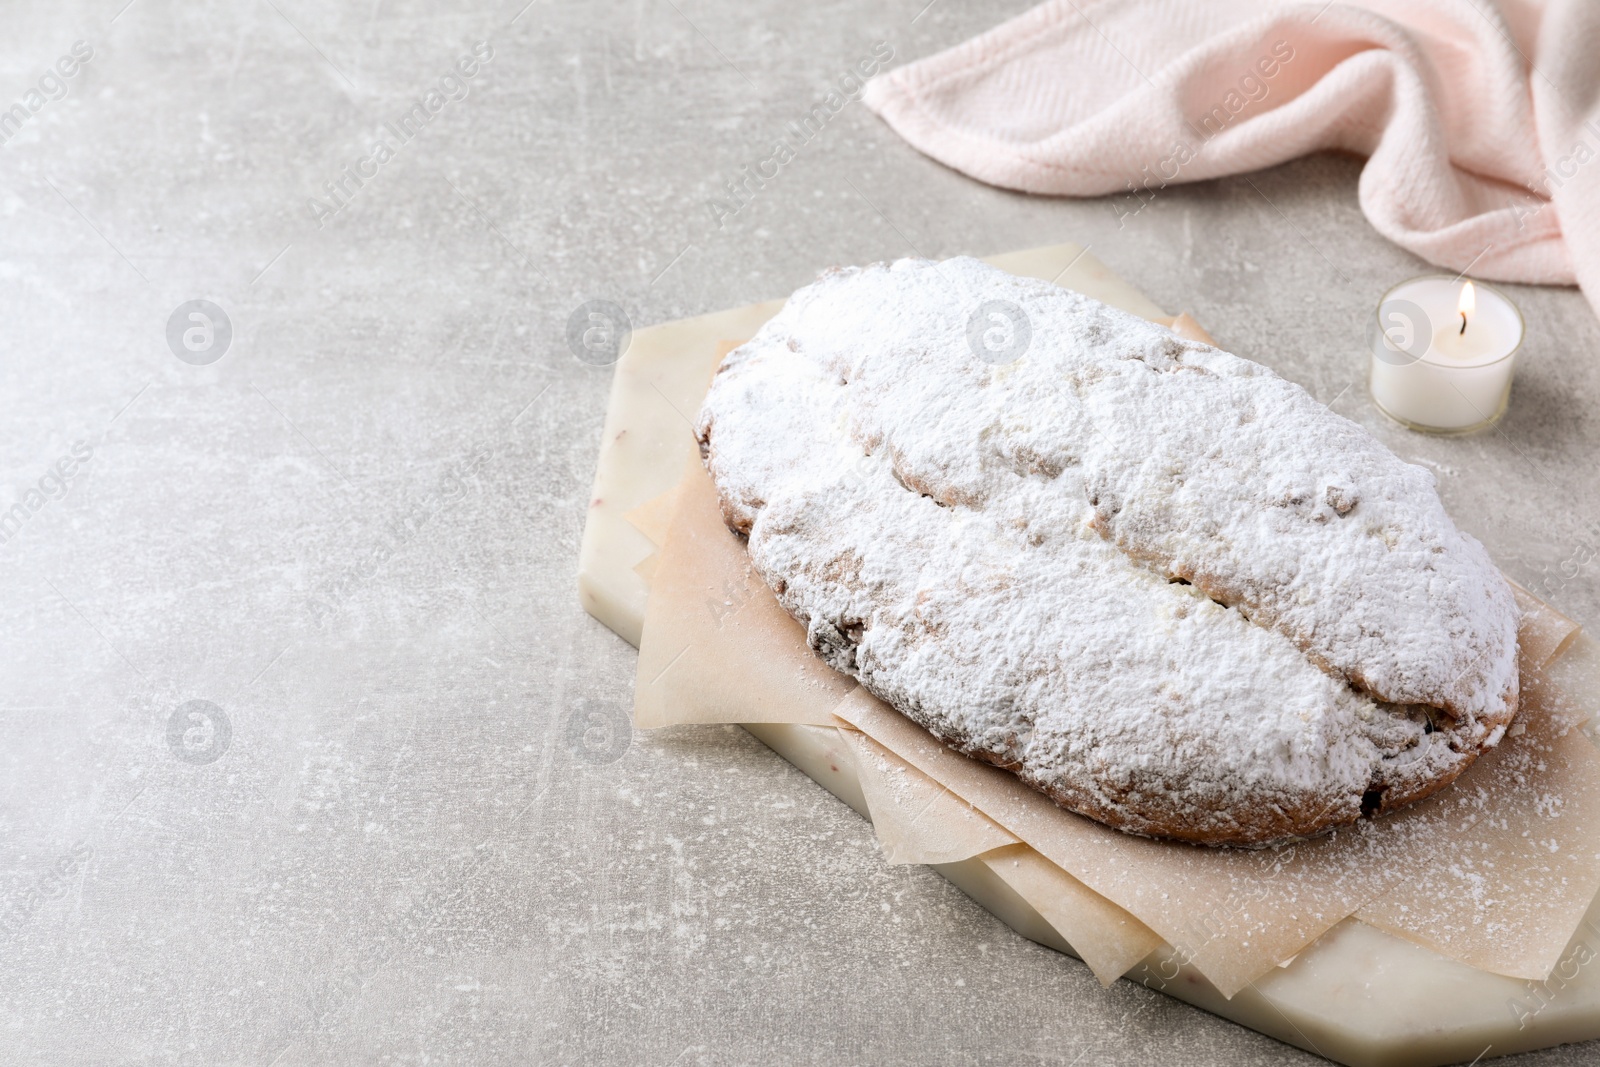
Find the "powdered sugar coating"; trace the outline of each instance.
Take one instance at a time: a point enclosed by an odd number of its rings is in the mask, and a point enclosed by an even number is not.
[[[1499,737],[1514,710],[1516,606],[1482,548],[1450,523],[1424,470],[1404,464],[1364,432],[1261,366],[1192,342],[1077,294],[960,259],[837,271],[797,293],[753,341],[730,354],[707,397],[697,428],[730,525],[748,533],[752,562],[829,662],[960,750],[1009,768],[1065,806],[1127,829],[1212,843],[1257,843],[1313,832],[1407,802],[1443,786]],[[966,340],[971,310],[996,299],[1025,310],[1034,338],[1022,358],[1000,367],[979,359]]]

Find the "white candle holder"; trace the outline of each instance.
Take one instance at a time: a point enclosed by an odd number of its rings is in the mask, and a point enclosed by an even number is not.
[[[1432,434],[1465,434],[1491,426],[1507,408],[1516,359],[1524,336],[1524,321],[1518,308],[1505,294],[1484,284],[1449,275],[1427,275],[1398,284],[1383,295],[1368,331],[1370,354],[1370,393],[1378,410],[1409,429]],[[1476,304],[1466,315],[1466,331],[1460,332],[1464,285],[1472,288],[1465,300]]]

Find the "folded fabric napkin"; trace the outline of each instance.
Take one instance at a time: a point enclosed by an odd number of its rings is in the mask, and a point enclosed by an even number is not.
[[[1600,30],[1600,4],[1590,0],[1390,0],[1386,2],[1276,3],[1259,0],[1050,0],[974,39],[869,81],[863,100],[916,149],[981,181],[1034,193],[1080,196],[1123,194],[1113,205],[1121,214],[1135,213],[1166,185],[1258,170],[1316,150],[1344,150],[1368,157],[1358,186],[1361,208],[1382,235],[1437,265],[1492,280],[1580,285],[1600,309]]]

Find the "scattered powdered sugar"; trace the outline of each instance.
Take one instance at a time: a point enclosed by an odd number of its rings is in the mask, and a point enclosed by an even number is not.
[[[827,661],[961,751],[1011,769],[1065,806],[1126,829],[1211,843],[1255,843],[1310,833],[1415,799],[1449,781],[1502,732],[1515,707],[1517,613],[1509,590],[1479,545],[1450,523],[1424,470],[1402,463],[1368,435],[1263,367],[1192,342],[1080,295],[960,259],[837,271],[797,293],[753,341],[730,354],[709,391],[698,429],[729,525],[748,533],[752,562]],[[1023,309],[1034,335],[1025,356],[1001,367],[980,360],[966,344],[970,310],[996,299]]]

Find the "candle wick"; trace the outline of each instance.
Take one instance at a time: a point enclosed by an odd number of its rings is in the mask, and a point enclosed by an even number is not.
[[[1467,326],[1467,314],[1464,310],[1460,312],[1462,322],[1461,327],[1457,335],[1463,335]]]

